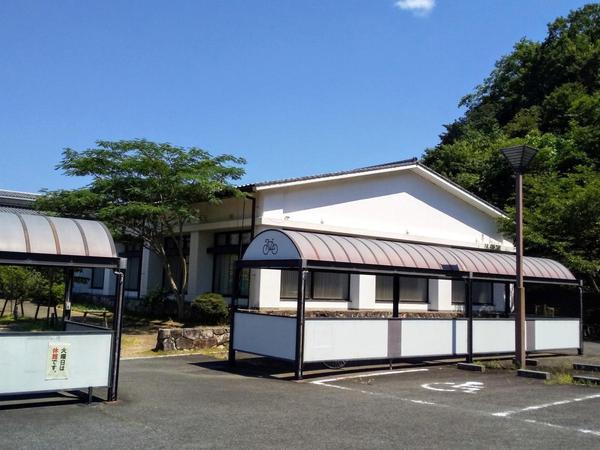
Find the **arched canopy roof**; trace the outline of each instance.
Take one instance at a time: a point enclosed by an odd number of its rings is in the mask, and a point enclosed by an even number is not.
[[[0,264],[38,265],[72,267],[97,267],[118,268],[120,259],[117,254],[113,238],[104,224],[96,221],[45,216],[36,214],[28,214],[15,211],[11,212],[0,212]]]
[[[300,231],[271,229],[262,232],[256,236],[247,249],[242,260],[242,265],[246,266],[279,268],[290,267],[323,268],[361,272],[412,272],[431,275],[462,276],[471,272],[474,278],[488,278],[515,279],[515,254],[425,244],[402,242]],[[567,268],[558,262],[546,258],[524,257],[524,276],[527,281],[554,282],[573,284],[578,281]]]

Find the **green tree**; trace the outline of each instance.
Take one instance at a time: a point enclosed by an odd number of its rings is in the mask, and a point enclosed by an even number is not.
[[[177,299],[179,320],[183,318],[184,298],[189,279],[184,251],[184,225],[201,220],[200,203],[218,204],[225,197],[243,195],[230,183],[243,175],[244,159],[230,155],[211,156],[208,152],[196,147],[185,148],[165,143],[156,143],[140,139],[116,141],[96,141],[97,147],[77,152],[71,148],[64,149],[62,162],[56,167],[69,176],[92,177],[88,186],[79,189],[48,192],[38,200],[37,206],[40,210],[53,212],[65,216],[99,219],[107,224],[117,239],[138,241],[158,256],[162,263],[167,281]],[[166,249],[168,239],[175,245],[180,276],[176,276],[173,263]]]
[[[558,258],[585,280],[596,292],[600,292],[600,237],[598,230],[600,221],[599,188],[600,154],[600,4],[589,4],[553,21],[544,40],[540,42],[523,39],[516,43],[511,53],[499,59],[491,73],[474,92],[465,96],[459,104],[466,108],[464,115],[446,127],[437,147],[426,150],[423,160],[426,164],[482,197],[514,214],[514,184],[510,169],[499,153],[499,148],[512,145],[527,144],[541,149],[525,180],[525,236],[527,253]],[[501,224],[502,228],[509,236],[514,232],[514,222],[510,220]]]

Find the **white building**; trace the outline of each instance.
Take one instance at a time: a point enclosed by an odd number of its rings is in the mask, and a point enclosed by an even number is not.
[[[248,194],[248,199],[228,199],[218,206],[206,206],[203,212],[204,221],[185,227],[190,278],[187,299],[192,299],[203,292],[218,292],[227,297],[231,295],[235,263],[255,234],[267,228],[279,228],[442,245],[466,248],[514,251],[513,245],[498,232],[497,222],[503,212],[412,159],[348,171],[247,185],[241,188]],[[392,282],[390,276],[360,275],[317,271],[311,276],[306,287],[308,309],[358,309],[387,310],[392,308]],[[465,297],[463,281],[404,277],[400,281],[400,311],[451,311],[461,307]],[[294,309],[296,304],[297,273],[277,270],[255,269],[243,276],[242,292],[250,307],[265,309]],[[160,262],[149,250],[134,246],[120,247],[120,255],[129,258],[125,292],[129,298],[140,298],[163,285],[164,279]],[[504,302],[510,291],[507,283],[474,282],[474,303],[480,308],[503,311],[510,307]],[[90,282],[74,286],[75,292],[109,296],[114,292],[114,281],[109,272],[100,269],[86,272]]]

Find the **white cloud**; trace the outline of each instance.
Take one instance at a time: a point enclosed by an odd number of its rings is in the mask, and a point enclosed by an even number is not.
[[[394,5],[400,9],[410,11],[414,13],[415,15],[424,16],[431,12],[435,5],[436,0],[397,0]]]

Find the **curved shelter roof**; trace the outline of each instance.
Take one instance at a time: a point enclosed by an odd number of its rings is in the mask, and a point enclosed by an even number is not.
[[[288,266],[313,268],[322,267],[340,270],[402,272],[413,272],[434,274],[457,275],[472,273],[475,278],[500,278],[515,279],[515,254],[425,244],[393,241],[299,231],[270,229],[258,234],[250,244],[243,257],[244,264],[249,266],[278,267]],[[546,258],[524,257],[524,275],[526,280],[537,281],[575,283],[577,280],[567,268],[558,262]]]
[[[15,211],[2,211],[0,215],[0,264],[54,265],[68,267],[119,267],[119,259],[112,236],[104,224],[96,221],[64,218],[22,213]]]

